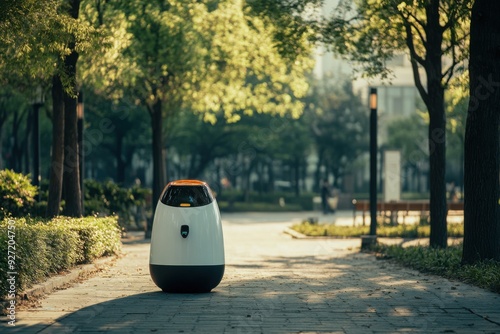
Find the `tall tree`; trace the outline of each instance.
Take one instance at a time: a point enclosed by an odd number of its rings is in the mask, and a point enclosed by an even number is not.
[[[68,82],[64,97],[64,150],[63,191],[65,202],[64,214],[68,216],[79,217],[83,215],[82,206],[82,195],[80,185],[80,156],[78,144],[77,111],[77,97],[78,93],[77,82],[77,65],[79,54],[77,47],[77,36],[71,36],[68,46],[69,52],[64,59],[65,78]],[[66,10],[70,17],[76,21],[79,17],[80,7],[80,0],[69,0],[68,6]]]
[[[53,104],[52,109],[52,123],[53,127],[52,134],[52,149],[50,169],[49,184],[48,201],[46,213],[47,217],[51,217],[59,215],[62,191],[64,156],[64,89],[60,77],[54,74],[52,82],[52,98]]]
[[[78,149],[76,137],[76,65],[78,58],[78,53],[90,45],[92,29],[84,22],[78,20],[80,0],[68,0],[62,2],[58,0],[44,0],[40,1],[26,0],[6,1],[0,4],[0,73],[13,72],[20,76],[24,76],[41,80],[48,84],[52,77],[53,125],[53,137],[50,174],[49,196],[47,210],[49,216],[59,215],[64,163],[71,172],[66,174],[66,183],[69,188],[67,192],[67,214],[75,216],[81,216],[78,169]],[[65,144],[64,139],[65,127],[68,137]],[[67,152],[65,159],[65,148]]]
[[[464,189],[465,193],[464,214],[464,241],[462,262],[468,264],[487,259],[500,260],[499,172],[500,152],[499,129],[500,121],[500,21],[497,14],[500,13],[500,2],[493,0],[476,0],[472,9],[470,45],[470,61],[469,65],[470,79],[470,96],[465,137],[465,166]]]
[[[53,127],[52,148],[47,216],[55,216],[59,214],[60,203],[64,188],[64,197],[66,204],[64,211],[65,215],[77,217],[82,216],[82,196],[80,187],[79,166],[79,151],[77,133],[77,96],[78,92],[77,85],[77,64],[80,52],[89,47],[93,30],[90,26],[79,19],[80,5],[80,0],[66,0],[60,7],[59,20],[51,29],[61,29],[55,43],[57,47],[54,52],[56,66],[53,70],[52,91],[53,112],[52,117]]]
[[[430,243],[431,247],[443,248],[447,246],[447,209],[445,176],[446,158],[446,122],[444,100],[445,89],[457,70],[461,70],[467,56],[468,32],[471,1],[439,0],[413,1],[395,0],[359,0],[357,1],[341,1],[337,9],[337,15],[331,19],[324,32],[326,42],[330,43],[336,51],[348,58],[361,64],[365,74],[388,76],[389,72],[385,64],[394,54],[403,52],[409,55],[412,67],[415,84],[427,108],[429,115],[428,143],[430,170],[430,211],[431,228]]]
[[[308,87],[303,72],[311,68],[311,61],[307,58],[309,47],[302,38],[302,54],[292,62],[284,61],[273,47],[272,38],[273,26],[256,17],[249,16],[243,9],[243,1],[180,1],[162,2],[137,1],[114,4],[113,24],[122,26],[125,30],[121,52],[124,56],[120,67],[108,62],[107,83],[113,85],[120,81],[150,113],[153,132],[152,148],[153,154],[153,200],[154,206],[166,181],[164,152],[166,148],[164,128],[169,119],[183,108],[202,115],[204,120],[211,123],[215,122],[218,115],[223,115],[230,122],[238,121],[242,113],[249,115],[256,112],[284,115],[288,113],[298,116],[304,105],[297,99],[306,93]],[[116,27],[115,32],[124,32]]]

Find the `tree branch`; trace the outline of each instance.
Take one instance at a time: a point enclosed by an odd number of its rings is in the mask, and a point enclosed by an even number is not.
[[[425,48],[427,44],[427,41],[422,33],[422,31],[413,23],[408,21],[408,22],[411,26],[415,28],[415,30],[417,33],[420,39],[421,40],[424,47]]]
[[[446,29],[451,29],[456,22],[457,17],[458,13],[458,9],[460,5],[452,1],[451,2],[451,7],[447,13],[446,12],[444,8],[442,9],[444,13],[446,13],[447,15],[446,16],[448,19],[446,23],[445,23],[443,27],[443,31],[448,30]]]
[[[445,87],[448,86],[448,85],[454,74],[456,66],[461,62],[457,59],[456,47],[459,43],[458,42],[456,33],[455,29],[450,29],[451,38],[450,41],[450,47],[446,49],[449,51],[451,50],[451,54],[452,64],[446,70],[443,74],[443,78],[445,78],[445,84],[444,82]]]
[[[427,105],[429,101],[428,93],[423,86],[418,68],[418,63],[425,67],[425,60],[416,54],[416,52],[413,40],[413,35],[409,21],[404,23],[406,30],[406,39],[407,45],[410,51],[410,58],[415,84],[425,104]]]
[[[413,14],[412,13],[408,13],[409,17],[413,18],[413,21],[414,19],[416,23],[418,23],[421,29],[425,29],[425,24]],[[418,29],[415,25],[416,30],[419,31],[421,30],[419,29]],[[426,39],[422,38],[423,41]]]
[[[398,11],[403,21],[406,31],[406,43],[410,51],[410,55],[412,59],[415,59],[420,65],[425,66],[425,59],[418,55],[415,48],[413,37],[413,33],[411,28],[414,27],[425,48],[427,42],[422,33],[417,26],[412,23],[402,12]],[[419,20],[420,24],[423,24],[420,22]]]

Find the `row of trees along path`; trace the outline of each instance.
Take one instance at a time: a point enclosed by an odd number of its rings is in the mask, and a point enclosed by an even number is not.
[[[29,77],[46,84],[52,83],[52,107],[53,137],[48,216],[58,215],[63,186],[66,203],[66,214],[76,216],[82,215],[79,179],[79,150],[76,134],[76,99],[79,80],[90,83],[96,91],[118,98],[131,96],[150,113],[153,132],[153,198],[157,199],[166,180],[163,153],[165,120],[180,110],[190,109],[212,123],[221,112],[229,121],[237,121],[242,113],[267,112],[273,114],[299,116],[303,108],[301,100],[307,91],[306,73],[312,68],[310,40],[314,37],[329,45],[339,54],[362,65],[363,72],[369,76],[388,76],[387,61],[397,53],[406,53],[410,57],[415,84],[428,110],[430,123],[428,132],[430,165],[431,247],[446,247],[447,236],[446,225],[445,155],[446,139],[445,91],[457,75],[464,72],[468,60],[470,80],[469,106],[465,138],[465,230],[463,263],[471,263],[483,259],[500,259],[499,176],[500,23],[493,14],[500,12],[500,2],[493,0],[430,0],[411,3],[391,0],[359,1],[354,9],[351,1],[340,1],[333,17],[316,19],[304,14],[311,13],[310,6],[321,4],[319,0],[300,0],[289,2],[274,0],[197,2],[193,3],[137,0],[124,3],[119,1],[41,0],[21,0],[0,3],[0,71],[7,82]]]

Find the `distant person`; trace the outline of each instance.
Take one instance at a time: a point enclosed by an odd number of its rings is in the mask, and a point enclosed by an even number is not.
[[[454,202],[458,202],[459,198],[458,197],[458,193],[457,193],[454,181],[453,180],[449,186],[449,201]]]
[[[325,179],[323,179],[321,185],[321,190],[320,188],[321,194],[321,200],[323,212],[325,214],[327,214],[331,212],[328,200],[331,195],[331,190],[328,181]]]

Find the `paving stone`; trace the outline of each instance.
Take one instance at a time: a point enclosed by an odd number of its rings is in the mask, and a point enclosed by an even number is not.
[[[7,328],[13,333],[156,333],[363,333],[500,333],[500,295],[464,284],[426,275],[383,261],[378,261],[371,255],[359,252],[360,240],[311,239],[297,240],[281,233],[288,224],[272,222],[251,223],[251,218],[243,224],[228,220],[223,223],[225,243],[226,269],[223,281],[209,294],[165,294],[156,287],[149,276],[149,244],[143,242],[124,245],[124,256],[117,260],[114,266],[83,282],[64,290],[55,291],[42,300],[39,308],[18,312],[19,321],[17,328]],[[0,329],[3,334],[5,325],[2,321]]]

